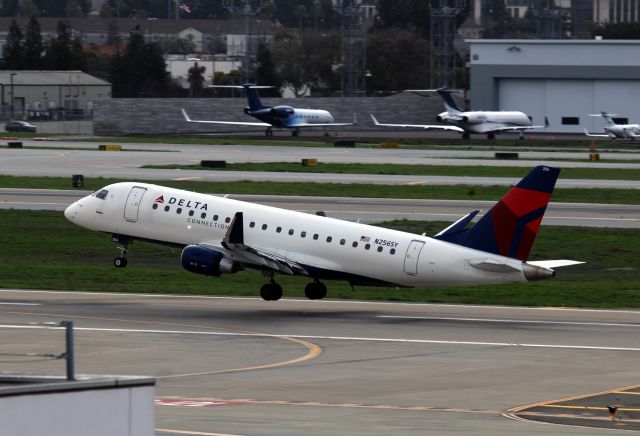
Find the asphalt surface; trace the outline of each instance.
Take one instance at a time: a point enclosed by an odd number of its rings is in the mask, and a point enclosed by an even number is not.
[[[580,310],[553,308],[520,308],[334,301],[282,300],[273,303],[251,298],[232,298],[66,293],[0,290],[0,358],[5,372],[64,373],[64,363],[23,353],[59,353],[64,347],[64,332],[28,323],[73,320],[75,325],[77,374],[151,375],[157,378],[157,435],[189,434],[278,435],[321,434],[367,435],[382,434],[600,435],[609,433],[609,429],[638,428],[638,372],[640,312],[629,310]],[[606,407],[615,401],[619,409],[616,421],[609,418]],[[562,425],[540,425],[539,420]]]
[[[562,167],[640,169],[640,163],[617,162],[613,163],[557,161],[548,158],[552,155],[564,159],[586,159],[587,152],[522,152],[523,160],[493,160],[493,151],[465,150],[353,149],[263,146],[129,144],[125,148],[145,151],[99,152],[96,144],[57,141],[53,143],[31,141],[35,144],[56,147],[80,147],[82,150],[34,149],[16,149],[0,148],[0,175],[69,177],[74,174],[82,174],[86,177],[103,177],[123,179],[237,181],[241,180],[264,181],[386,184],[475,185],[514,185],[521,177],[472,177],[336,174],[283,173],[244,171],[215,171],[139,168],[144,165],[195,164],[203,160],[225,160],[229,162],[299,162],[304,158],[316,158],[323,162],[462,165],[520,166],[529,168],[541,164]],[[557,187],[591,187],[640,189],[640,180],[606,180],[562,179],[558,181]],[[631,152],[602,154],[601,158],[630,159],[639,159],[640,153]]]
[[[321,211],[330,217],[366,223],[377,223],[391,220],[402,219],[432,221],[454,221],[473,210],[488,211],[495,202],[487,201],[387,199],[339,197],[317,197],[258,195],[230,195],[231,198],[299,211],[314,213]],[[544,225],[566,225],[595,227],[640,228],[640,205],[595,204],[573,203],[550,203],[544,219]],[[63,211],[69,204],[90,193],[89,191],[0,188],[0,209],[45,210]]]

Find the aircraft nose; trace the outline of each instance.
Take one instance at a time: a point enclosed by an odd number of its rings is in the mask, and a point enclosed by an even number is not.
[[[65,218],[70,221],[74,222],[78,207],[76,202],[74,202],[65,209],[64,214]]]

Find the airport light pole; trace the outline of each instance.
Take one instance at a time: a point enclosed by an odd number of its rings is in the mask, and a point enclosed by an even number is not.
[[[18,73],[10,73],[10,87],[11,93],[10,110],[11,120],[15,119],[14,118],[14,76],[18,75],[16,74]]]

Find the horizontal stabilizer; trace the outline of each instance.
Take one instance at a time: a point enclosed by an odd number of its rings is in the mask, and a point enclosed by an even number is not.
[[[562,259],[558,260],[532,261],[527,262],[532,265],[551,269],[560,267],[569,266],[580,264],[584,264],[586,262],[571,260]]]

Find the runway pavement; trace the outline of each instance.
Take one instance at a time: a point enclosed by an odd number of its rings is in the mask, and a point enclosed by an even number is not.
[[[330,217],[367,223],[375,223],[398,219],[434,221],[454,221],[473,210],[488,211],[495,202],[487,201],[440,200],[387,199],[367,198],[327,197],[276,196],[270,195],[230,195],[231,198],[278,207],[312,213],[321,211]],[[544,225],[567,225],[597,227],[640,228],[640,205],[593,204],[575,203],[551,203],[544,219]],[[0,188],[0,209],[49,210],[63,211],[72,202],[90,193],[89,191]]]
[[[4,371],[63,374],[64,362],[37,362],[35,358],[12,356],[8,354],[58,352],[63,348],[63,332],[28,324],[34,322],[73,320],[75,324],[77,374],[146,374],[157,378],[157,435],[280,435],[319,434],[370,435],[384,434],[589,435],[615,434],[608,429],[638,429],[638,372],[640,312],[632,310],[579,310],[559,308],[521,308],[364,302],[291,300],[268,302],[251,298],[199,297],[1,290],[0,295],[0,351]],[[617,400],[620,411],[615,421],[609,418],[606,407]],[[543,425],[535,421],[550,421],[562,425]]]

